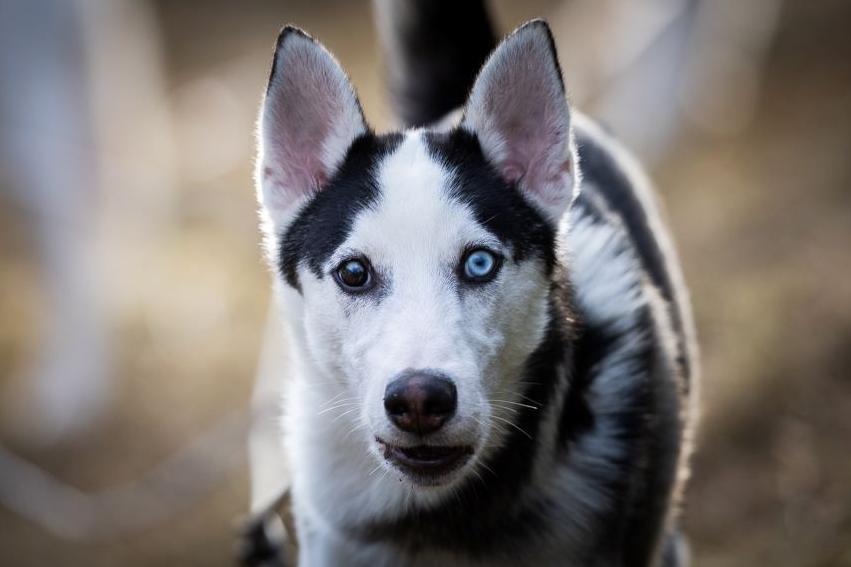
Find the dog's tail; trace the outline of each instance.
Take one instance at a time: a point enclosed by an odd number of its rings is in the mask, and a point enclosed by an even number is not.
[[[478,71],[496,44],[496,39],[484,0],[374,0],[377,22],[383,48],[387,79],[395,114],[406,127],[427,125],[438,120],[464,103]]]

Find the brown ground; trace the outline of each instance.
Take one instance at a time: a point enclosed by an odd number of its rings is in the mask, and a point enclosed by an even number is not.
[[[777,39],[770,52],[755,121],[743,133],[718,139],[691,131],[653,174],[665,199],[692,292],[704,361],[704,416],[685,519],[698,566],[840,567],[851,563],[851,255],[851,4],[838,0],[786,3]],[[268,276],[259,258],[250,175],[252,122],[277,29],[284,21],[293,21],[317,34],[340,58],[362,95],[367,115],[381,127],[387,124],[370,15],[361,2],[254,2],[251,6],[218,0],[205,2],[156,2],[167,72],[167,95],[177,123],[193,122],[178,131],[179,184],[173,224],[130,259],[114,260],[109,311],[118,394],[111,412],[87,434],[46,450],[22,446],[9,434],[8,442],[61,478],[87,491],[135,479],[230,410],[247,403],[268,299]],[[247,472],[241,470],[206,498],[154,529],[118,541],[82,545],[61,541],[0,507],[0,565],[202,565],[229,564],[232,520],[246,508]],[[0,193],[0,397],[12,395],[34,352],[43,324],[38,272],[26,214]],[[231,136],[241,141],[237,164],[211,180],[193,177],[185,164],[198,157],[186,141],[198,125],[211,136]],[[544,10],[553,3],[541,0],[520,6],[498,2],[503,29]],[[193,104],[192,86],[211,80],[226,90],[226,103]],[[216,113],[224,108],[231,112],[229,123]]]

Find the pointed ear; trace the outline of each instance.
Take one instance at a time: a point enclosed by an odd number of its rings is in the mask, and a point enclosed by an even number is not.
[[[520,27],[501,43],[486,62],[474,84],[460,126],[477,135],[485,156],[506,180],[517,185],[521,192],[555,224],[571,202],[578,179],[577,166],[568,104],[553,39],[547,24],[541,20],[535,20]]]
[[[368,130],[356,95],[347,77],[333,56],[319,43],[299,29],[287,25],[279,36],[268,86],[259,121],[259,153],[257,164],[258,199],[278,232],[286,225],[301,205],[325,186],[342,162],[353,141]]]

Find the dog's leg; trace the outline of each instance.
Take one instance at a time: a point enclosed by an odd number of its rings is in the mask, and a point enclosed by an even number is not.
[[[251,480],[251,513],[257,513],[265,509],[290,486],[290,473],[283,446],[282,416],[284,395],[284,383],[288,365],[286,358],[286,339],[284,335],[280,313],[276,306],[272,305],[269,310],[263,344],[251,403],[253,420],[249,437],[249,453]]]
[[[338,534],[312,528],[308,521],[302,521],[304,515],[300,515],[298,524],[299,544],[298,567],[392,567],[420,565],[449,565],[443,561],[433,562],[428,560],[418,561],[399,549],[379,543],[367,544],[344,539]]]
[[[262,513],[254,514],[249,517],[240,528],[240,532],[235,551],[238,563],[247,567],[284,567],[289,564],[286,560],[285,546],[287,542],[286,533],[280,518],[277,514],[276,507],[272,507]]]
[[[660,563],[660,567],[687,567],[691,564],[689,547],[685,538],[679,529],[673,529],[668,534],[665,539],[664,547]]]
[[[359,559],[355,550],[333,535],[322,530],[315,529],[304,516],[297,514],[299,541],[298,565],[308,567],[326,567],[347,565],[353,567],[363,564]],[[373,564],[369,567],[378,567]]]
[[[290,483],[289,468],[283,448],[281,421],[284,379],[286,370],[285,339],[278,309],[272,304],[267,319],[267,325],[252,398],[252,425],[249,437],[249,453],[251,484],[250,514],[242,528],[237,554],[244,565],[283,565],[284,548],[288,540],[285,528],[278,513],[282,500],[286,498]]]

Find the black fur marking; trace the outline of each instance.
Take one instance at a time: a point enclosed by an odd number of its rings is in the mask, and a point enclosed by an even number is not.
[[[571,356],[570,330],[567,326],[568,317],[556,295],[563,292],[559,286],[553,287],[549,324],[545,339],[527,361],[524,379],[527,383],[522,395],[538,403],[539,409],[525,408],[517,414],[514,423],[532,438],[514,428],[508,430],[503,444],[486,462],[487,467],[480,470],[481,478],[471,476],[454,496],[434,508],[416,511],[405,517],[391,522],[377,522],[357,528],[353,536],[368,542],[390,542],[414,553],[425,546],[482,557],[498,555],[521,558],[530,551],[524,547],[539,535],[557,527],[544,523],[553,504],[541,498],[520,498],[521,489],[527,485],[538,452],[540,420],[553,400],[559,377],[559,370]]]
[[[561,412],[558,428],[557,443],[559,447],[566,448],[568,443],[577,441],[581,435],[593,429],[595,422],[594,416],[588,405],[587,392],[592,382],[593,374],[590,370],[595,362],[604,356],[607,345],[597,337],[593,330],[580,327],[579,336],[575,345],[575,355],[573,363],[573,370],[570,374],[569,386]]]
[[[684,377],[690,376],[690,362],[687,351],[682,318],[675,296],[674,285],[671,279],[666,260],[649,224],[646,211],[636,196],[633,184],[622,169],[617,165],[609,151],[590,136],[577,129],[577,142],[581,167],[583,174],[583,192],[590,191],[601,196],[612,211],[620,217],[635,245],[636,251],[643,266],[650,278],[670,307],[673,328],[678,340],[677,364],[682,368]],[[685,379],[685,391],[688,392],[688,380]],[[580,201],[584,200],[580,193]]]
[[[401,141],[401,134],[376,135],[368,133],[355,140],[338,170],[325,187],[303,207],[280,240],[280,271],[290,286],[300,290],[297,271],[299,265],[304,261],[318,278],[323,278],[323,265],[348,236],[354,219],[360,211],[375,204],[380,192],[375,177],[375,167],[381,159],[396,148]]]
[[[478,139],[474,134],[462,129],[456,129],[449,133],[426,133],[424,139],[433,157],[454,172],[454,181],[450,196],[470,207],[479,223],[512,249],[514,262],[533,257],[544,260],[547,275],[551,274],[556,263],[555,250],[555,228],[522,196],[517,188],[506,183],[483,155]]]

